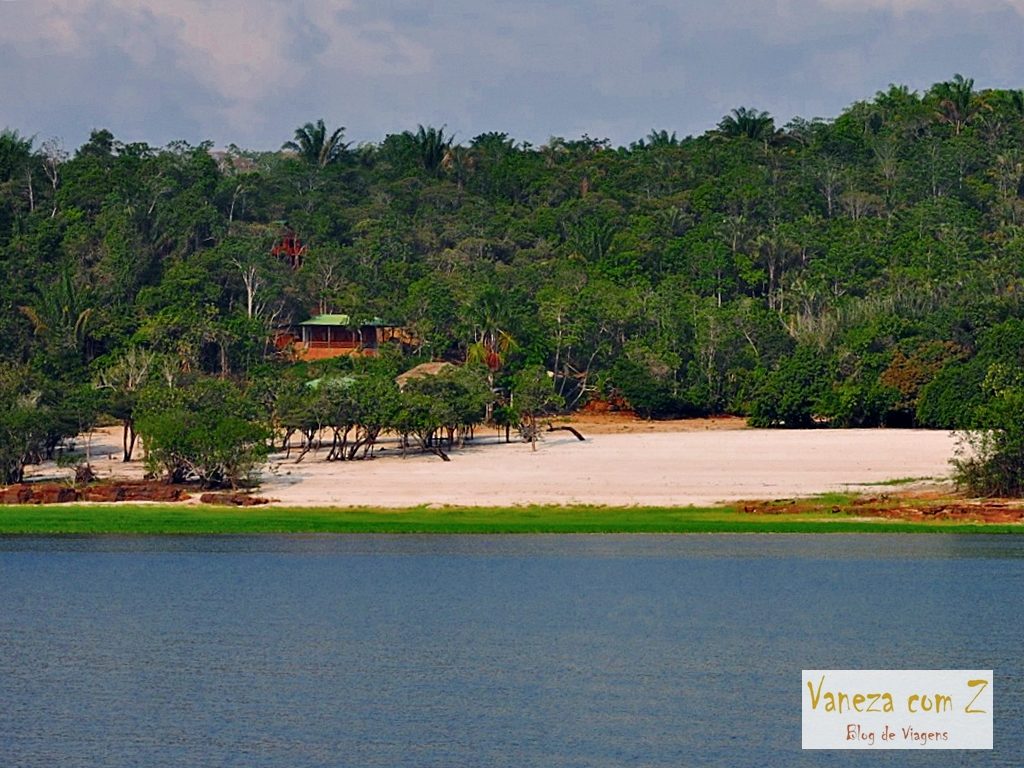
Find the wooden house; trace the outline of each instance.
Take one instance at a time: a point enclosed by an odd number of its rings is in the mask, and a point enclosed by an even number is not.
[[[348,314],[322,314],[300,323],[291,333],[289,340],[296,357],[301,360],[316,360],[354,354],[371,356],[376,355],[381,344],[391,341],[404,342],[406,335],[402,328],[376,317],[367,321],[354,321]]]

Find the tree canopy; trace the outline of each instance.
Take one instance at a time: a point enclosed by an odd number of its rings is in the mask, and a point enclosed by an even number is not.
[[[0,131],[0,357],[9,369],[24,370],[46,389],[10,389],[6,397],[25,413],[55,410],[59,393],[90,382],[118,396],[107,409],[126,424],[126,454],[136,386],[123,376],[126,359],[151,360],[147,381],[180,375],[211,375],[247,389],[292,365],[275,348],[275,334],[317,313],[384,319],[402,326],[412,359],[481,362],[488,386],[510,393],[519,372],[545,370],[556,400],[570,409],[596,397],[629,402],[644,416],[732,412],[777,426],[894,424],[945,427],[981,422],[997,396],[989,372],[1021,364],[1018,328],[1024,316],[1024,98],[1017,90],[978,90],[970,78],[957,75],[921,93],[896,84],[828,119],[793,119],[784,125],[760,110],[739,106],[703,135],[682,137],[659,127],[625,148],[592,136],[554,137],[537,147],[495,130],[461,142],[443,128],[422,125],[352,148],[320,119],[300,125],[281,151],[259,152],[177,142],[158,148],[98,130],[74,153],[10,130]],[[271,255],[287,232],[303,242],[303,259],[293,262]],[[453,417],[413,408],[404,414],[417,423],[459,427]]]

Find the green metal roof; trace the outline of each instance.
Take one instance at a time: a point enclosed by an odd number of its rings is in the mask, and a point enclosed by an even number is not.
[[[346,314],[325,314],[315,316],[299,324],[304,326],[315,325],[322,326],[326,325],[331,326],[349,326],[350,322],[350,316]]]
[[[301,326],[318,326],[351,327],[352,325],[371,326],[391,326],[394,324],[388,323],[379,317],[375,317],[368,320],[354,323],[348,314],[321,314],[300,323]]]

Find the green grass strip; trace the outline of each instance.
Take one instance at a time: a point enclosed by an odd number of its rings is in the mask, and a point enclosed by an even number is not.
[[[407,509],[266,507],[236,508],[202,505],[81,505],[0,506],[0,535],[25,534],[109,534],[124,535],[359,533],[450,534],[611,533],[1024,533],[1024,526],[1008,524],[978,524],[938,521],[923,523],[884,519],[868,520],[858,518],[856,509],[833,512],[823,508],[793,514],[751,515],[733,508],[556,506],[411,508]]]

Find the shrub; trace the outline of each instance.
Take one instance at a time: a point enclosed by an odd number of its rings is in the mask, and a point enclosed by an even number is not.
[[[974,428],[965,432],[958,447],[958,457],[953,461],[955,482],[973,494],[991,496],[1024,496],[1024,378],[1019,374],[1010,372],[1002,366],[995,365],[990,368],[983,387],[990,396],[987,402],[975,411]]]
[[[205,487],[235,486],[251,479],[252,474],[267,456],[269,432],[253,403],[231,382],[203,377],[180,387],[152,387],[143,391],[137,411],[136,428],[145,446],[147,467],[153,474],[161,474],[170,482],[197,481]]]
[[[7,484],[23,481],[25,467],[52,455],[56,447],[65,440],[91,427],[95,417],[94,391],[89,386],[68,386],[60,383],[46,387],[26,369],[13,367],[0,372],[0,483]]]
[[[676,406],[670,382],[653,375],[648,367],[624,357],[620,357],[615,363],[609,375],[610,381],[623,396],[633,410],[643,418],[653,418],[666,416],[675,412]]]
[[[951,363],[941,370],[934,379],[922,388],[918,397],[915,420],[922,426],[932,428],[961,429],[973,426],[975,414],[985,399],[983,385],[986,369],[981,359],[975,358],[963,363]]]
[[[537,421],[538,417],[562,405],[563,401],[554,388],[553,377],[541,366],[532,366],[524,369],[515,375],[512,390],[512,401],[524,434],[531,443],[534,449],[538,435]]]
[[[829,380],[827,366],[817,350],[809,347],[800,347],[792,356],[781,361],[778,367],[767,375],[752,399],[749,420],[752,426],[763,427],[781,426],[793,428],[814,426],[814,416],[820,414],[829,395],[828,388]]]

